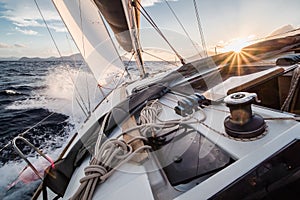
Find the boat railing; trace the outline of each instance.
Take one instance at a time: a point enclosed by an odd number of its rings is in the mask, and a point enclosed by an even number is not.
[[[54,167],[54,162],[40,150],[26,139],[25,138],[21,136],[18,136],[13,139],[12,144],[15,151],[28,165],[39,178],[39,179],[43,180],[43,178],[37,169],[29,160],[20,149],[17,144],[17,141],[20,141],[26,144],[33,149],[41,156],[47,160],[51,165],[51,167]]]

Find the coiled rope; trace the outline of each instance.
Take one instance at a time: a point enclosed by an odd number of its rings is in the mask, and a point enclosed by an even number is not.
[[[95,191],[97,184],[101,184],[106,180],[121,166],[132,159],[136,155],[147,149],[151,149],[151,146],[145,145],[133,150],[131,144],[138,140],[147,141],[146,134],[150,129],[154,135],[154,137],[162,130],[166,128],[176,127],[183,123],[189,124],[194,123],[199,123],[199,121],[204,120],[206,116],[201,119],[192,119],[194,113],[186,117],[178,119],[166,121],[164,121],[158,118],[162,111],[162,106],[157,99],[148,103],[143,109],[140,114],[140,125],[133,127],[122,132],[118,138],[108,140],[101,144],[101,142],[103,135],[104,126],[101,127],[95,147],[95,154],[91,160],[89,165],[84,169],[85,175],[80,181],[81,184],[75,194],[69,200],[78,200],[80,199],[91,200]],[[126,134],[138,129],[141,133],[141,136],[136,136],[126,142],[121,137]],[[103,124],[105,124],[108,118],[108,114],[103,120]]]
[[[133,150],[130,144],[136,140],[144,139],[146,138],[136,137],[126,143],[124,140],[114,139],[110,139],[103,143],[98,154],[95,155],[91,161],[89,166],[84,169],[85,175],[80,181],[81,184],[76,193],[69,199],[74,200],[79,200],[83,199],[87,200],[91,200],[94,193],[96,187],[98,183],[102,183],[112,175],[119,167],[133,158],[137,153],[141,152],[146,149],[150,149],[150,146],[143,146],[135,150]]]

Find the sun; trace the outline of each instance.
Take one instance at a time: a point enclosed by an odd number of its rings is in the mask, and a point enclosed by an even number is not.
[[[223,48],[225,48],[229,51],[234,51],[236,53],[240,53],[244,47],[247,47],[245,46],[249,45],[249,43],[246,39],[242,38],[237,39],[233,40],[228,44],[228,45]]]
[[[249,37],[245,38],[236,38],[231,40],[225,44],[223,46],[222,51],[224,52],[228,52],[232,51],[236,53],[241,53],[244,47],[245,47],[251,44],[251,42],[249,42]]]
[[[230,49],[232,50],[230,51],[234,51],[236,53],[240,53],[245,46],[247,46],[247,44],[241,43],[236,43],[238,44],[234,44],[228,47]]]

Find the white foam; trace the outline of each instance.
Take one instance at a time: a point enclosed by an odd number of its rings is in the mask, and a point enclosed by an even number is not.
[[[6,109],[34,109],[41,108],[46,109],[52,112],[60,113],[69,116],[69,122],[75,125],[74,129],[67,130],[71,136],[85,119],[85,116],[76,102],[75,98],[85,102],[85,106],[93,109],[99,101],[101,95],[97,89],[97,85],[92,76],[88,71],[77,68],[67,68],[63,66],[57,66],[57,67],[50,69],[47,75],[41,79],[43,80],[37,84],[41,86],[47,86],[39,90],[33,91],[29,97],[24,100],[17,101],[6,107]],[[20,171],[26,166],[26,162],[13,162],[13,161],[6,164],[0,168],[1,179],[0,180],[0,199],[18,199],[30,189],[36,186],[35,184],[24,185],[24,187],[12,190],[7,193],[7,186],[15,181]],[[54,150],[48,150],[42,147],[43,152],[50,152],[49,156],[55,161],[61,151],[67,143],[67,138],[58,137],[51,139],[57,144],[61,144],[61,147]],[[38,158],[30,158],[31,163],[39,163]],[[75,90],[73,82],[77,84]],[[15,91],[5,91],[12,93]],[[79,98],[78,92],[80,92],[80,96]]]
[[[33,91],[29,97],[24,100],[16,101],[5,108],[8,109],[30,109],[41,108],[46,109],[52,112],[60,113],[71,117],[70,120],[75,123],[80,123],[85,119],[85,115],[78,104],[78,102],[82,102],[82,107],[89,109],[93,109],[99,101],[101,95],[97,90],[97,86],[96,82],[91,74],[86,70],[78,68],[73,68],[65,66],[57,66],[49,71],[48,73],[39,84],[42,86],[47,86],[42,89],[37,91]],[[76,88],[74,87],[74,83],[76,84]]]
[[[8,94],[12,95],[17,94],[21,94],[17,92],[18,91],[12,90],[5,90],[5,93]]]
[[[27,165],[25,161],[13,162],[6,163],[6,164],[0,168],[1,179],[0,180],[0,199],[20,199],[24,194],[28,193],[29,190],[34,191],[39,181],[38,177],[34,173],[30,168],[26,169],[18,179],[18,176],[23,169]],[[41,157],[31,157],[27,159],[41,172],[45,169],[51,164],[43,158]],[[63,147],[52,151],[50,155],[47,155],[54,160],[58,158],[59,153]],[[24,182],[24,180],[31,180],[32,178],[32,182],[28,183]],[[14,186],[12,187],[11,183],[14,183]],[[43,175],[43,173],[40,174]]]

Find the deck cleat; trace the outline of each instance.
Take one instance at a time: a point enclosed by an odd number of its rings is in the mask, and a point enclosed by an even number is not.
[[[204,97],[205,96],[198,93],[195,93],[195,94],[187,96],[177,102],[178,105],[174,107],[175,113],[179,115],[184,116],[184,117],[193,113],[193,111],[197,111],[199,108],[199,107],[203,108],[205,104],[206,105],[208,105],[211,103]]]

